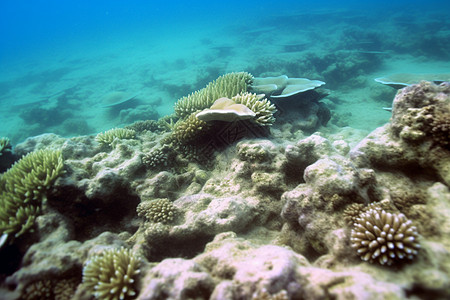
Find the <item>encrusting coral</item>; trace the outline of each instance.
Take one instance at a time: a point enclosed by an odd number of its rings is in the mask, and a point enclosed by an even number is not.
[[[143,217],[147,220],[154,222],[168,223],[172,221],[174,217],[176,211],[174,206],[172,202],[165,198],[161,198],[163,199],[158,199],[141,202],[137,207],[137,212],[138,216]]]
[[[136,282],[137,276],[140,272],[140,260],[132,251],[122,247],[119,249],[109,249],[91,258],[85,265],[83,272],[83,277],[82,281],[87,290],[91,292],[97,299],[107,300],[132,299],[136,294]]]
[[[109,130],[108,131],[97,134],[96,139],[100,144],[108,145],[111,146],[112,142],[116,139],[132,139],[135,137],[136,133],[135,131],[131,129],[118,128],[114,128]]]
[[[0,182],[1,199],[0,202],[0,233],[4,235],[9,235],[13,234],[16,238],[28,230],[33,226],[35,218],[40,214],[41,203],[45,198],[46,191],[50,188],[59,175],[63,173],[63,160],[61,150],[47,150],[43,149],[30,153],[21,159],[16,163],[1,177]]]
[[[357,218],[351,233],[351,243],[353,247],[362,260],[371,262],[375,261],[382,265],[390,265],[401,262],[405,258],[412,260],[418,252],[420,245],[417,240],[418,234],[416,227],[402,214],[396,214],[388,213],[384,210],[371,209],[363,213]]]
[[[252,80],[253,76],[246,72],[239,72],[235,73],[229,73],[219,77],[214,81],[210,83],[204,88],[180,99],[175,104],[175,111],[177,116],[181,118],[186,117],[199,110],[202,110],[211,106],[214,102],[216,100],[222,97],[231,98],[240,93],[246,92]]]

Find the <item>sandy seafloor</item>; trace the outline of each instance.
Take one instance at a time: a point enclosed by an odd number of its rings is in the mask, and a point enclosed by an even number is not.
[[[339,104],[331,107],[334,114],[346,114],[345,126],[369,131],[387,122],[391,115],[380,107],[389,106],[395,94],[394,90],[374,82],[374,78],[395,73],[446,73],[450,68],[448,49],[449,37],[447,19],[438,13],[422,14],[416,10],[396,11],[384,20],[382,11],[369,15],[363,10],[321,8],[317,10],[266,12],[260,16],[251,15],[245,20],[240,16],[228,24],[219,19],[210,26],[182,21],[168,28],[163,24],[157,29],[134,28],[115,33],[95,34],[49,42],[48,46],[17,49],[17,55],[3,57],[0,78],[0,111],[2,122],[0,135],[9,137],[14,144],[34,135],[51,132],[65,136],[92,134],[139,120],[154,119],[173,112],[172,105],[177,99],[203,87],[209,82],[228,72],[247,71],[257,77],[283,75],[322,80],[328,84],[323,87],[330,90],[330,97],[338,100]],[[114,91],[124,91],[133,96],[138,94],[139,103],[134,102],[120,118],[119,111],[103,107],[102,98]]]
[[[0,88],[0,137],[8,137],[13,147],[31,137],[47,133],[54,133],[65,138],[97,134],[115,127],[123,127],[139,120],[157,119],[173,113],[173,105],[181,97],[200,89],[223,74],[244,71],[258,77],[285,75],[320,80],[327,83],[319,89],[329,94],[321,100],[331,111],[331,118],[327,125],[316,129],[323,136],[331,136],[330,141],[338,140],[340,136],[352,148],[372,131],[388,123],[392,113],[381,108],[391,106],[397,90],[373,81],[376,78],[396,73],[450,73],[450,24],[447,11],[395,6],[371,11],[349,8],[323,8],[263,10],[247,15],[242,11],[232,22],[227,14],[201,22],[189,22],[187,17],[172,24],[163,22],[153,28],[128,28],[112,31],[85,32],[72,39],[68,37],[50,42],[46,45],[25,47],[1,57]],[[364,281],[370,291],[369,295],[376,295],[376,287],[396,292],[396,296],[410,293],[401,291],[402,286],[419,279],[408,277],[407,273],[384,272],[368,264],[353,268],[355,278],[372,275],[377,278]],[[408,184],[416,181],[416,188],[424,187],[434,202],[448,192],[448,187],[434,175],[411,179],[385,167],[378,170],[380,178],[379,186],[400,189],[402,180]],[[428,256],[439,252],[448,262],[447,239],[441,249],[439,237],[433,236],[424,247]],[[135,99],[118,106],[106,107],[105,99],[114,92],[124,92]],[[261,245],[274,237],[273,228],[281,228],[271,223],[270,235],[256,239],[258,229],[250,233],[243,231],[239,237],[249,237]],[[418,299],[426,299],[426,292],[433,292],[433,285],[423,278],[425,291],[411,289],[411,294]],[[433,260],[424,275],[430,274],[443,282],[450,281],[441,273],[433,273],[439,263]],[[153,180],[131,178],[139,188]],[[125,225],[127,219],[118,224],[118,228],[137,229],[136,223]],[[442,291],[449,292],[449,286],[438,286],[436,298],[442,297]],[[91,144],[86,148],[96,155],[99,148]],[[427,265],[427,255],[420,257],[418,265]],[[280,133],[275,143],[285,151]],[[223,171],[219,163],[211,178]],[[284,185],[287,199],[295,198]],[[120,160],[116,156],[116,148],[111,153],[111,160]],[[448,213],[448,203],[443,202],[443,213]],[[280,156],[279,151],[271,147],[271,154]],[[440,206],[435,204],[429,211],[438,211]],[[108,219],[106,229],[115,228]],[[138,146],[126,141],[131,150]],[[305,132],[301,136],[306,138],[314,132]],[[413,265],[412,274],[421,274]],[[114,205],[123,199],[115,200],[107,199]],[[401,183],[388,183],[393,177]],[[300,177],[292,181],[304,184]],[[158,249],[159,258],[163,257],[162,250]],[[29,280],[26,270],[23,277]],[[391,275],[395,282],[390,286]],[[88,157],[81,164],[94,158]],[[190,252],[186,259],[194,257]],[[146,140],[143,145],[152,145]],[[180,201],[180,206],[189,205]],[[99,244],[106,242],[99,238]],[[231,238],[225,234],[221,238]]]

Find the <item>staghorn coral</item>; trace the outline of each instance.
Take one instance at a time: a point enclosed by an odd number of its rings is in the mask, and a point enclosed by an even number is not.
[[[45,197],[46,192],[53,184],[56,179],[63,171],[63,158],[60,150],[47,150],[43,149],[30,153],[21,159],[16,163],[4,174],[0,180],[0,193],[1,197],[0,204],[0,233],[8,235],[13,234],[16,238],[32,227],[35,219],[40,213],[40,209],[42,201]]]
[[[204,88],[180,99],[176,102],[174,107],[177,117],[183,118],[190,115],[194,112],[208,108],[214,103],[214,101],[222,97],[230,98],[240,93],[247,91],[248,87],[252,80],[253,76],[246,72],[239,72],[235,73],[231,73],[221,76],[214,81],[210,83]]]
[[[420,246],[417,240],[418,236],[416,227],[412,226],[412,222],[406,218],[403,214],[391,214],[383,210],[369,209],[358,217],[351,232],[351,246],[355,249],[362,260],[371,262],[375,261],[382,265],[390,265],[401,262],[405,258],[412,260],[417,253]]]
[[[0,157],[3,153],[4,152],[9,151],[11,150],[11,146],[9,138],[5,137],[1,137],[0,140]]]
[[[134,130],[121,128],[114,128],[107,131],[97,134],[96,139],[100,144],[107,145],[111,146],[113,141],[116,139],[132,139],[135,137],[136,133]]]
[[[130,299],[136,295],[136,278],[140,271],[139,267],[140,261],[138,257],[133,254],[131,250],[123,248],[117,249],[109,249],[95,256],[88,260],[83,269],[83,276],[82,281],[84,286],[98,299],[106,299],[110,300],[121,299]]]
[[[161,198],[163,199],[159,199],[141,202],[137,207],[137,212],[138,216],[143,217],[147,220],[154,222],[168,223],[172,221],[176,212],[175,208],[172,202],[165,198]]]
[[[275,121],[274,115],[277,110],[276,109],[275,105],[271,103],[268,99],[264,98],[264,95],[259,95],[252,93],[244,92],[236,95],[231,99],[238,104],[243,104],[256,114],[253,120],[256,123],[261,126],[268,126],[272,125]]]

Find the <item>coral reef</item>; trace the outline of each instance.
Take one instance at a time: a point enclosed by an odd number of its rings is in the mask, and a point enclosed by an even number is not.
[[[100,144],[112,146],[113,141],[116,139],[133,139],[135,136],[135,131],[131,129],[118,128],[114,128],[105,132],[99,133],[96,137],[96,139]]]
[[[420,247],[418,240],[418,235],[416,227],[412,226],[412,222],[406,218],[403,214],[394,214],[388,213],[383,210],[371,209],[363,213],[357,218],[351,233],[351,239],[352,247],[355,249],[362,260],[371,262],[376,261],[382,265],[389,265],[400,262],[405,258],[412,260],[417,254]]]
[[[136,278],[140,271],[139,266],[139,258],[134,255],[131,251],[124,248],[112,249],[105,250],[99,254],[95,255],[89,259],[83,269],[83,285],[98,299],[131,299],[137,294],[136,287]]]
[[[54,182],[35,224],[35,232],[0,248],[1,278],[0,293],[7,299],[14,299],[43,290],[39,297],[59,294],[57,283],[67,280],[74,299],[87,299],[105,296],[144,299],[374,299],[448,298],[450,294],[450,219],[448,175],[448,151],[445,141],[445,119],[448,94],[447,85],[420,84],[400,90],[395,101],[392,122],[377,129],[365,137],[361,131],[350,129],[322,128],[309,136],[299,127],[306,119],[283,118],[284,111],[277,111],[277,122],[270,126],[257,125],[248,120],[235,122],[211,121],[211,127],[182,143],[174,137],[175,129],[198,110],[180,117],[171,115],[150,124],[137,123],[134,139],[115,139],[108,148],[90,136],[69,138],[47,135],[30,138],[15,147],[20,155],[42,149],[59,149],[64,159],[64,173]],[[246,133],[262,128],[271,128],[263,139]],[[317,95],[313,95],[301,105],[318,108]],[[316,111],[309,128],[317,128],[319,119]],[[117,273],[114,258],[120,252],[116,263],[125,265]],[[222,148],[213,143],[223,138]],[[54,282],[47,288],[47,280]],[[0,181],[8,177],[5,172]]]
[[[247,91],[248,87],[252,80],[253,76],[246,72],[239,72],[237,73],[231,73],[221,76],[214,81],[210,83],[204,88],[180,99],[175,104],[175,111],[178,117],[183,118],[190,115],[198,110],[202,110],[211,106],[214,102],[216,100],[222,97],[231,98],[240,93]]]

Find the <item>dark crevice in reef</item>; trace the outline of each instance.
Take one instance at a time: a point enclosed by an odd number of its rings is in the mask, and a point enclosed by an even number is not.
[[[71,221],[74,228],[75,235],[74,239],[82,242],[95,237],[105,231],[116,232],[128,231],[131,233],[137,231],[130,222],[123,222],[124,220],[129,219],[136,214],[136,208],[140,201],[138,197],[130,195],[126,189],[122,188],[117,188],[112,194],[117,196],[105,202],[105,199],[89,199],[82,194],[77,190],[68,188],[58,194],[52,195],[48,200],[48,204],[57,210]],[[120,228],[125,224],[129,224],[124,228]]]
[[[19,269],[22,258],[24,253],[23,253],[16,244],[13,244],[4,246],[0,249],[0,280],[3,281],[3,276],[8,276],[12,274]]]

